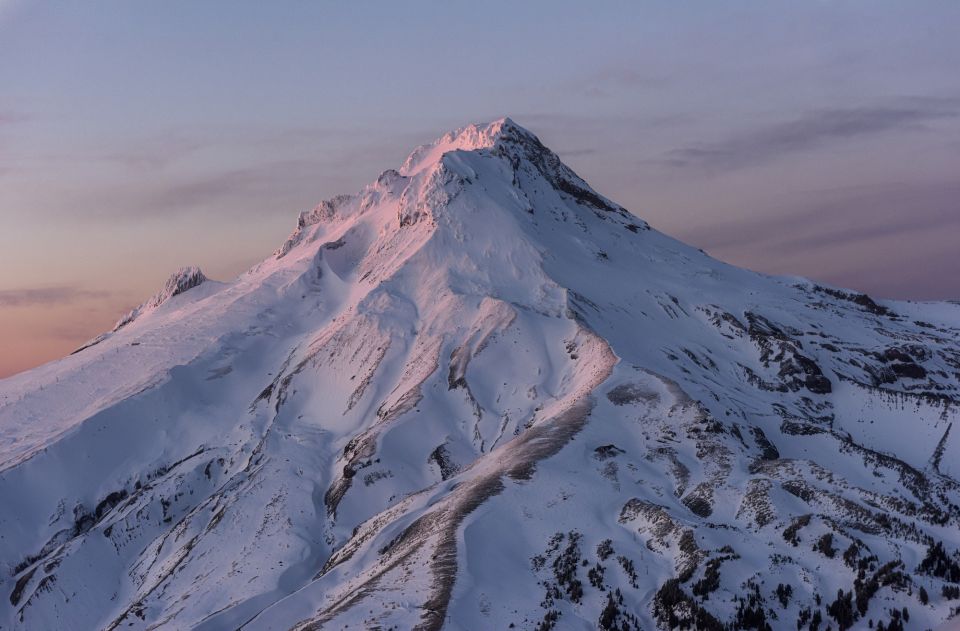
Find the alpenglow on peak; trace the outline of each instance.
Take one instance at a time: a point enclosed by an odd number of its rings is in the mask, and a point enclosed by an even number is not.
[[[199,629],[206,631],[296,629],[600,629],[867,628],[937,628],[956,614],[960,575],[960,362],[960,304],[887,301],[793,277],[771,277],[728,265],[653,229],[592,189],[532,134],[505,118],[448,133],[354,194],[335,196],[302,215],[282,248],[231,282],[208,281],[196,267],[181,270],[125,324],[67,357],[0,383],[0,629]]]

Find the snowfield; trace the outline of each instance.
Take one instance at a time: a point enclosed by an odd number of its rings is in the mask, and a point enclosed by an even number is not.
[[[960,609],[960,428],[950,431],[960,411],[960,304],[882,301],[798,278],[770,277],[726,265],[655,230],[587,185],[529,132],[504,119],[463,128],[414,151],[398,171],[387,171],[356,195],[339,196],[301,214],[293,234],[274,254],[232,282],[209,281],[197,268],[185,268],[112,330],[65,358],[0,382],[0,629],[659,629],[932,629],[946,624]]]

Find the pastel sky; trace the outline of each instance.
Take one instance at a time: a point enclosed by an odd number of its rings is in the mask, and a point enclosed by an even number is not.
[[[960,3],[951,1],[745,2],[432,2],[88,1],[0,0],[0,378],[62,355],[112,325],[123,312],[148,297],[176,267],[196,263],[212,278],[229,279],[276,248],[293,227],[297,212],[335,194],[355,191],[387,168],[398,166],[412,147],[466,123],[508,115],[533,131],[593,186],[661,229],[733,263],[770,273],[796,274],[886,297],[960,300]]]

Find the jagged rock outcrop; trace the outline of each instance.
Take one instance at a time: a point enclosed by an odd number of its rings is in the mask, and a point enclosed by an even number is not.
[[[148,300],[131,311],[117,322],[113,330],[116,331],[130,323],[142,314],[155,309],[174,297],[202,284],[208,280],[199,267],[193,266],[181,267],[167,279],[162,289]]]

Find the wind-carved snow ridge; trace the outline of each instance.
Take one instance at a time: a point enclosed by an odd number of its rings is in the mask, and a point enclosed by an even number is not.
[[[130,323],[143,313],[155,309],[170,299],[204,283],[207,279],[198,266],[188,266],[179,269],[169,277],[160,291],[141,305],[134,309],[118,321],[114,328],[115,331]]]
[[[770,277],[731,267],[662,234],[589,187],[532,133],[505,118],[448,133],[353,195],[335,197],[299,215],[295,230],[278,251],[229,284],[206,280],[196,267],[183,270],[118,328],[62,360],[0,382],[0,628],[195,629],[771,629],[934,628],[956,617],[960,601],[960,439],[953,427],[960,409],[960,304],[885,301],[800,279]]]
[[[431,144],[419,147],[407,158],[400,170],[401,175],[411,176],[439,161],[443,155],[456,151],[486,151],[508,160],[515,171],[524,166],[531,166],[543,177],[558,190],[573,197],[584,205],[595,209],[627,215],[626,211],[616,204],[599,195],[585,182],[570,169],[532,133],[505,117],[486,124],[473,124],[447,134]]]
[[[535,141],[533,134],[521,128],[508,118],[504,118],[485,124],[471,124],[446,134],[432,143],[420,146],[413,151],[404,162],[399,171],[403,176],[412,176],[422,169],[438,162],[441,156],[452,151],[471,151],[494,148],[506,138],[522,138]]]

